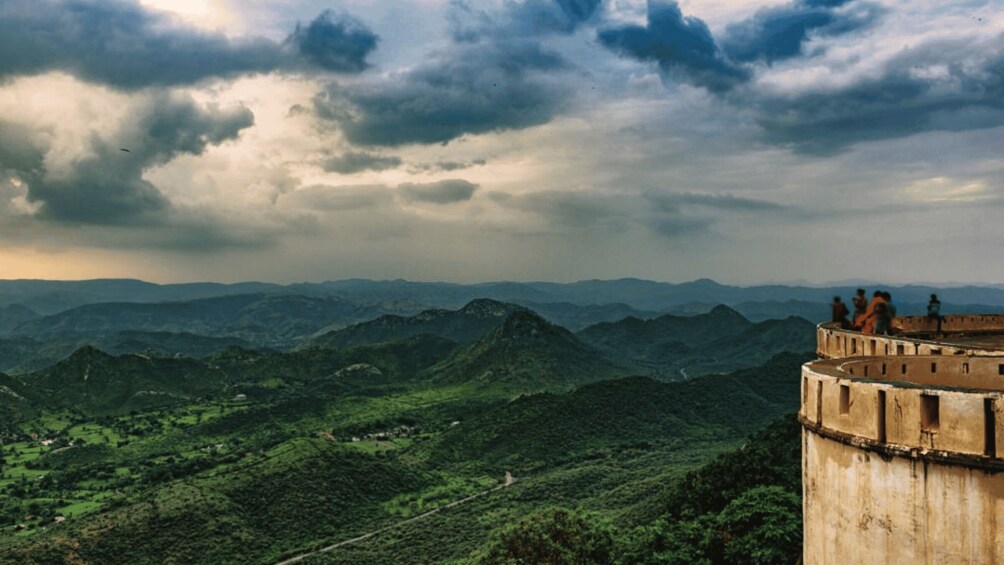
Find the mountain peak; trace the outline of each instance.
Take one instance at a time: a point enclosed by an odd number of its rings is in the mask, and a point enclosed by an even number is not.
[[[479,298],[471,301],[458,311],[464,315],[482,318],[502,318],[508,316],[514,312],[524,310],[521,306],[486,298]]]
[[[723,285],[711,279],[707,278],[700,278],[685,284],[690,284],[688,285],[706,288],[721,288]]]
[[[505,339],[537,340],[555,336],[563,336],[569,333],[565,329],[550,323],[532,311],[521,309],[513,312],[507,317],[496,333],[497,337]]]
[[[708,312],[708,314],[720,317],[724,317],[726,316],[745,319],[740,312],[730,307],[723,304],[717,305]]]
[[[68,362],[82,362],[105,361],[115,358],[114,357],[91,345],[84,345],[72,353],[65,361]]]

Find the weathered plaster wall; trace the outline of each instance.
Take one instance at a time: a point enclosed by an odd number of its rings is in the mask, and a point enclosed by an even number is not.
[[[887,564],[950,564],[963,563],[986,564],[1004,563],[1004,474],[965,466],[935,463],[919,458],[883,455],[827,438],[806,428],[803,432],[803,461],[805,532],[804,565]]]

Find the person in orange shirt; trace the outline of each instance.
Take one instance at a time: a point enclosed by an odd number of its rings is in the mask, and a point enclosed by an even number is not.
[[[887,305],[881,291],[877,291],[873,294],[873,298],[864,313],[855,320],[855,326],[860,328],[861,332],[867,334],[874,334],[876,331],[876,326],[880,317],[886,316]]]

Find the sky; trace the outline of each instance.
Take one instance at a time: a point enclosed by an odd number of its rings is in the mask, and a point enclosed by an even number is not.
[[[255,280],[285,282],[362,278],[458,281],[608,279],[628,276],[676,282],[706,277],[733,284],[842,280],[1004,282],[1004,221],[1004,12],[992,1],[892,0],[195,0],[0,0],[0,278],[73,279],[127,277],[163,282]]]

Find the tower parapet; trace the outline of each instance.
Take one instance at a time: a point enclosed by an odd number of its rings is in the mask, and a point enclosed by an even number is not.
[[[902,318],[896,337],[866,335],[825,324],[818,327],[818,349],[821,360],[806,364],[802,370],[800,419],[803,429],[804,561],[807,565],[840,563],[1004,563],[1004,316],[955,316],[943,321],[942,334],[934,335],[926,319]]]

